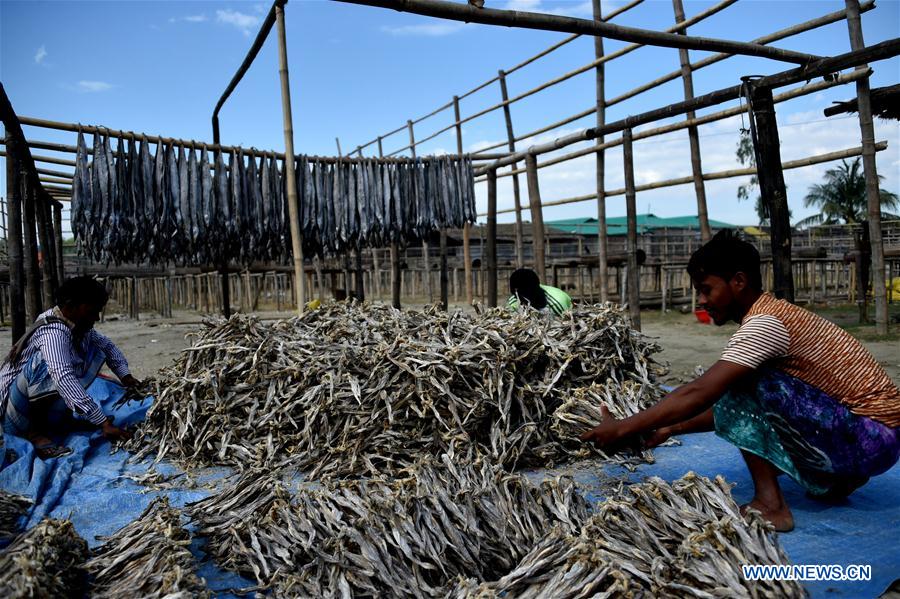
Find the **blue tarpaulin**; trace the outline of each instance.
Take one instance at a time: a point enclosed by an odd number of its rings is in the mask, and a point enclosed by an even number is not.
[[[153,492],[126,477],[146,474],[149,463],[127,463],[129,454],[121,451],[110,454],[111,445],[96,432],[73,433],[65,443],[74,450],[70,455],[46,461],[36,458],[29,442],[5,435],[5,448],[9,457],[0,470],[0,488],[30,497],[35,501],[26,524],[29,528],[45,517],[70,518],[79,534],[92,546],[99,544],[96,536],[109,535],[138,516],[155,496],[165,493],[174,507],[205,497],[225,481],[227,469],[206,469],[193,485]],[[781,478],[785,494],[794,514],[796,530],[779,536],[793,564],[871,565],[871,581],[824,581],[804,583],[812,597],[876,597],[894,580],[900,577],[900,543],[896,542],[900,524],[900,465],[891,470],[875,478],[840,505],[825,505],[805,497],[803,490],[786,477]],[[709,478],[720,474],[735,485],[733,492],[737,502],[747,502],[753,495],[752,483],[737,449],[710,433],[682,437],[682,445],[655,449],[656,463],[642,466],[634,473],[607,468],[606,475],[625,476],[636,483],[649,475],[671,481],[692,470]],[[113,412],[112,405],[122,394],[121,386],[99,378],[88,390],[120,424],[132,424],[143,419],[150,400],[141,405],[129,404]],[[198,571],[212,590],[224,592],[229,589],[251,586],[253,582],[221,570],[204,558],[201,538],[190,547],[198,559]],[[564,470],[573,476],[590,500],[602,499],[600,465],[586,464]],[[156,469],[166,474],[175,472],[174,467],[161,464]]]

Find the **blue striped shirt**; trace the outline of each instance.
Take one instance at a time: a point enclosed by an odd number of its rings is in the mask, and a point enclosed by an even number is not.
[[[121,379],[129,374],[129,367],[124,355],[108,338],[93,329],[89,330],[81,341],[79,349],[74,347],[74,340],[71,329],[63,323],[53,322],[39,328],[30,339],[22,355],[16,364],[4,364],[0,373],[0,414],[4,413],[10,387],[22,371],[23,366],[39,350],[47,364],[49,373],[68,408],[77,413],[82,414],[95,425],[100,425],[107,419],[99,405],[86,392],[74,373],[73,363],[82,359],[78,356],[86,355],[88,346],[93,345],[105,355],[107,364],[112,371]],[[52,315],[52,309],[38,316],[41,318]]]

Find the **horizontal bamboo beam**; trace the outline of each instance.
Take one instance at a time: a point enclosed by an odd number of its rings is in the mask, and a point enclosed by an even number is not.
[[[71,185],[73,180],[72,178],[68,178],[45,176],[39,176],[39,180],[42,182],[51,183],[59,183]]]
[[[476,175],[484,174],[488,170],[510,165],[523,159],[528,154],[537,155],[557,150],[572,144],[642,125],[719,104],[726,101],[737,99],[741,94],[741,85],[736,85],[650,111],[627,117],[598,128],[590,128],[559,138],[547,143],[536,145],[478,169]],[[773,88],[813,79],[819,76],[828,76],[844,69],[900,55],[900,38],[895,38],[863,49],[820,60],[808,65],[761,78],[755,81],[755,86]]]
[[[52,164],[56,164],[75,167],[75,161],[33,154],[32,157],[35,163],[40,162]],[[4,150],[0,150],[0,157],[4,157],[8,155]]]
[[[37,168],[38,175],[39,174],[54,176],[66,177],[70,179],[70,180],[74,178],[74,173],[49,169],[45,169]]]
[[[215,152],[220,150],[224,153],[232,154],[239,151],[247,156],[264,157],[272,157],[283,160],[284,152],[265,151],[183,139],[149,135],[127,131],[111,129],[105,127],[62,122],[23,116],[19,117],[21,123],[26,125],[56,130],[106,135],[116,138],[135,140],[146,139],[151,143],[171,144],[188,148],[197,149],[205,148],[209,151]],[[340,158],[328,156],[307,156],[310,162],[341,163],[375,160],[379,162],[396,163],[407,163],[412,162],[412,158],[365,158],[345,156]],[[75,166],[74,161],[35,156],[35,160],[57,164]],[[458,157],[454,153],[449,157]],[[66,146],[71,149],[75,146]]]
[[[471,5],[439,0],[336,0],[340,2],[371,6],[465,22],[582,34],[656,46],[693,50],[726,52],[801,64],[813,62],[821,58],[813,55],[749,43],[668,33],[623,26],[599,21],[547,14],[476,7]]]
[[[747,111],[747,106],[743,104],[731,108],[692,119],[688,119],[651,129],[647,129],[634,134],[633,139],[635,141],[670,133],[693,126],[703,125],[737,115]],[[871,69],[840,75],[832,81],[822,81],[807,85],[784,92],[773,97],[774,103],[779,103],[826,89],[858,80],[871,74]],[[538,169],[555,165],[576,158],[621,145],[622,140],[619,138],[609,141],[600,146],[593,146],[555,157],[538,164]],[[498,174],[498,178],[507,177],[524,172],[524,167],[513,170],[508,170]],[[475,183],[482,182],[486,179],[482,176],[475,179]]]
[[[789,170],[861,155],[862,151],[861,146],[786,162],[781,165],[784,170]],[[694,176],[685,176],[636,186],[634,191],[639,192],[694,183]],[[708,181],[753,175],[757,173],[755,168],[743,168],[702,174],[704,181]],[[597,193],[578,196],[541,203],[543,208],[555,206],[572,204],[596,199]],[[618,188],[605,191],[606,197],[621,195],[625,195],[625,188]],[[882,151],[888,148],[887,141],[876,142],[876,151]],[[515,212],[514,208],[497,210],[497,214]],[[479,213],[478,216],[486,216],[486,213]]]
[[[821,27],[841,20],[846,17],[846,9],[836,11],[753,40],[752,43],[766,44]],[[611,106],[622,102],[665,83],[681,77],[681,69],[669,73],[617,96],[606,101],[606,106]],[[517,142],[566,125],[595,113],[597,106],[593,106],[583,111],[534,131],[522,134],[513,140]],[[689,64],[692,72],[699,70],[733,56],[733,54],[720,53]],[[875,8],[874,0],[870,0],[860,5],[861,13]],[[508,142],[501,142],[484,148],[480,151],[487,151],[506,146]],[[603,60],[592,62],[592,67],[600,64]],[[614,53],[606,56],[612,57]]]
[[[518,64],[504,71],[508,75],[547,55],[580,37],[582,34],[573,34]],[[352,153],[356,153],[377,142],[407,129],[407,124],[357,147]],[[640,4],[645,0],[631,0],[633,1],[611,12],[602,21],[608,21]],[[499,80],[498,75],[480,84],[474,88],[457,96],[458,101],[465,98],[485,88]],[[453,105],[453,101],[442,106],[425,116],[413,120],[414,125],[436,114]],[[390,154],[395,154],[410,148],[409,145]]]

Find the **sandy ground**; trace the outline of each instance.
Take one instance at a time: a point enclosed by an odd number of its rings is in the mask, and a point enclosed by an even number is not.
[[[188,344],[185,336],[202,326],[202,316],[191,312],[176,312],[172,319],[163,319],[151,314],[144,314],[138,322],[128,320],[112,311],[107,313],[105,321],[96,325],[97,330],[111,338],[124,352],[136,377],[141,378],[154,375],[158,370],[171,364]],[[642,314],[642,331],[662,347],[656,359],[669,365],[669,372],[664,378],[665,383],[675,385],[691,380],[697,367],[707,368],[717,360],[726,341],[736,328],[735,323],[719,327],[697,323],[693,315],[670,312],[664,315],[657,311],[647,311]],[[863,335],[863,342],[896,383],[900,384],[900,353],[896,339],[872,340]],[[258,313],[263,319],[291,316],[288,312],[273,312]],[[0,329],[0,334],[8,339],[9,328]]]

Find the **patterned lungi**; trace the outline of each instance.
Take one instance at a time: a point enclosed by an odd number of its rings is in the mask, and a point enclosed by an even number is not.
[[[821,495],[849,479],[865,479],[887,471],[896,463],[900,454],[900,431],[870,418],[852,413],[847,407],[815,387],[775,369],[761,369],[757,376],[726,393],[715,405],[714,412],[716,434],[731,443],[768,461],[787,474],[813,495]]]

